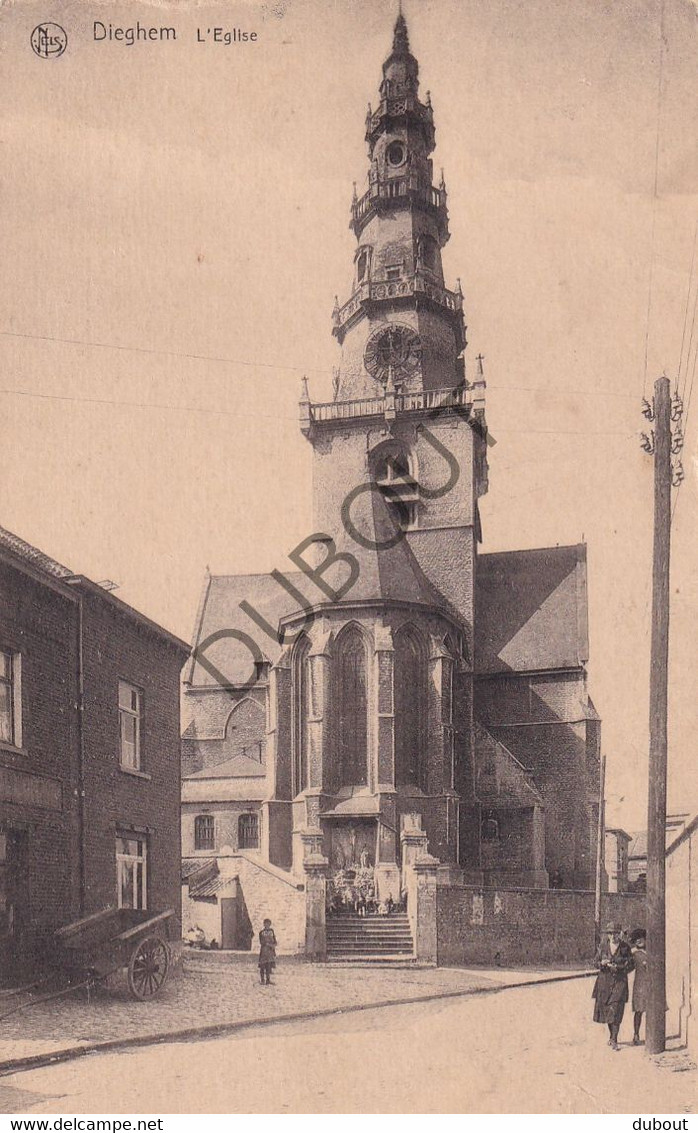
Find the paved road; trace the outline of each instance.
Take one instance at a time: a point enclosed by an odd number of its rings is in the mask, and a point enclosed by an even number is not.
[[[116,1054],[93,1055],[51,1068],[25,1072],[0,1080],[0,1096],[6,1112],[59,1113],[472,1113],[690,1113],[698,1098],[696,1070],[678,1071],[651,1063],[642,1050],[625,1044],[617,1054],[608,1049],[604,1028],[591,1023],[590,982],[573,982],[503,991],[493,995],[360,1012],[344,1017],[262,1027],[224,1039],[158,1046]],[[685,1055],[665,1060],[677,1067],[686,1065]],[[620,1040],[628,1040],[630,1027],[627,1019]]]

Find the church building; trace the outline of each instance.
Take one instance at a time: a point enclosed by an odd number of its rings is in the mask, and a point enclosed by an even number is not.
[[[479,502],[488,489],[488,439],[482,359],[465,369],[466,332],[462,286],[445,278],[441,254],[450,234],[446,186],[434,176],[435,124],[430,95],[422,95],[403,14],[397,20],[375,107],[369,107],[365,125],[369,164],[366,188],[351,204],[351,227],[356,238],[350,294],[333,308],[333,332],[340,352],[331,402],[315,402],[304,381],[299,424],[313,452],[313,534],[289,554],[291,569],[264,575],[206,576],[185,683],[183,842],[191,921],[198,923],[218,892],[235,904],[236,915],[214,922],[233,947],[265,916],[295,925],[287,946],[312,951],[310,925],[323,921],[324,910],[308,912],[310,877],[332,908],[333,892],[366,883],[378,902],[409,900],[407,866],[415,861],[414,845],[433,868],[438,886],[542,890],[589,890],[594,884],[598,814],[600,722],[587,692],[586,555],[584,545],[482,554]]]

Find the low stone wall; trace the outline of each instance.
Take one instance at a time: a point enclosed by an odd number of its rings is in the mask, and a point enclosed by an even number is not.
[[[439,885],[436,894],[437,936],[437,962],[442,965],[475,963],[511,965],[591,961],[595,948],[594,893],[590,891],[523,889],[485,889],[456,885]],[[613,919],[628,930],[645,925],[644,897],[619,894],[604,895],[602,906],[602,925]]]

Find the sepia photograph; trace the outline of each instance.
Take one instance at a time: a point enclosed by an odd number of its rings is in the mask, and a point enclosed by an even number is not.
[[[0,1109],[4,1129],[184,1130],[183,1114],[215,1129],[216,1115],[499,1115],[504,1129],[519,1115],[620,1115],[629,1130],[691,1130],[698,1106],[698,685],[698,410],[691,407],[698,348],[698,0],[0,0],[0,237],[5,255],[0,287]],[[113,1115],[103,1125],[69,1124],[79,1115]]]

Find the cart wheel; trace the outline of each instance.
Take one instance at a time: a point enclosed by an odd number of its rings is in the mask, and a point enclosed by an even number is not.
[[[166,981],[170,960],[169,946],[162,938],[153,936],[143,939],[136,947],[131,955],[128,966],[128,985],[131,996],[139,1000],[148,999],[157,994]]]

